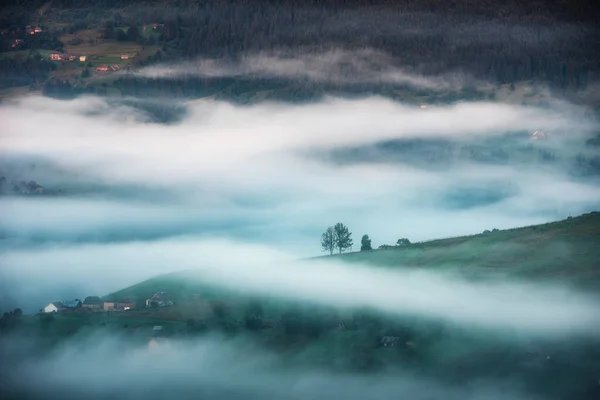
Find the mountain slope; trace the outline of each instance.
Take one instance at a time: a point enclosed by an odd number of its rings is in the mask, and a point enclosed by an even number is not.
[[[595,212],[564,220],[546,224],[485,233],[477,235],[436,240],[387,249],[359,252],[308,259],[303,262],[315,260],[339,260],[350,263],[364,263],[375,267],[398,268],[422,268],[456,272],[468,278],[479,279],[501,277],[525,278],[538,280],[558,280],[562,284],[569,284],[583,289],[594,290],[600,288],[600,213]],[[195,293],[202,293],[203,298],[218,298],[234,294],[207,287],[197,280],[189,279],[189,271],[155,277],[108,295],[104,298],[142,302],[154,293],[162,291],[170,293],[177,299],[187,298]]]

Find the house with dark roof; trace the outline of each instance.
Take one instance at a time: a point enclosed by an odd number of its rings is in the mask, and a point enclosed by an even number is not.
[[[82,304],[81,300],[77,299],[74,299],[74,300],[62,302],[63,307],[68,310],[75,310],[81,308]]]

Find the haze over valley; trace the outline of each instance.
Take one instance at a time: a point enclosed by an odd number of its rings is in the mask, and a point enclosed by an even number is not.
[[[395,399],[596,399],[600,394],[600,100],[599,32],[588,1],[515,3],[335,1],[327,5],[311,1],[219,2],[35,1],[12,0],[0,12],[0,312],[0,391],[10,398]]]

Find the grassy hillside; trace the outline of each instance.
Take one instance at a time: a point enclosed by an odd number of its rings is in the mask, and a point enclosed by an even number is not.
[[[509,381],[514,378],[528,391],[548,399],[596,399],[600,389],[597,382],[600,365],[600,343],[594,337],[568,338],[533,338],[507,330],[484,329],[418,316],[393,317],[364,309],[346,310],[282,301],[276,298],[257,298],[240,291],[223,290],[202,285],[194,272],[179,272],[150,279],[105,297],[114,300],[135,300],[140,305],[155,292],[164,291],[174,295],[176,306],[155,309],[141,308],[128,312],[93,313],[81,312],[13,318],[4,321],[1,329],[25,337],[41,336],[40,352],[69,338],[86,337],[96,329],[112,332],[146,347],[153,334],[153,325],[163,325],[165,336],[187,340],[214,333],[230,337],[239,336],[245,346],[267,349],[285,357],[285,362],[342,370],[369,372],[401,370],[419,372],[457,385],[469,385],[471,381],[493,379]],[[599,288],[600,254],[600,213],[592,213],[554,223],[421,243],[391,249],[316,258],[368,263],[379,268],[423,268],[457,272],[471,278],[519,277],[534,279],[554,279],[592,290]]]
[[[346,262],[357,262],[386,267],[422,268],[438,270],[452,270],[469,277],[500,276],[541,280],[559,279],[564,283],[570,283],[579,287],[593,289],[600,288],[600,213],[595,212],[584,215],[546,224],[497,231],[468,236],[436,240],[403,246],[365,252],[357,252],[333,256]]]
[[[422,268],[457,272],[466,277],[478,279],[492,279],[497,276],[543,280],[559,280],[563,283],[591,290],[600,289],[600,213],[595,212],[564,220],[546,224],[498,231],[476,235],[429,241],[393,248],[314,258],[307,260],[339,260],[352,263],[366,263],[374,266],[392,268]],[[108,295],[107,299],[136,301],[141,302],[156,292],[164,291],[173,294],[177,300],[188,298],[197,293],[201,293],[203,298],[221,298],[225,293],[204,287],[197,280],[187,279],[187,273],[176,273],[157,277]]]

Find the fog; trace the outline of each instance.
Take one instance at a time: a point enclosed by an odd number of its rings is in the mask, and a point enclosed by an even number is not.
[[[342,84],[374,83],[397,84],[420,88],[440,89],[458,87],[469,79],[458,72],[444,76],[428,77],[409,71],[406,66],[400,67],[397,61],[385,53],[374,49],[366,49],[350,51],[338,49],[327,51],[302,52],[297,50],[293,52],[282,50],[278,51],[253,53],[242,56],[241,60],[199,59],[193,62],[157,65],[144,68],[139,72],[140,76],[156,78],[171,78],[184,76],[278,78]]]
[[[14,244],[43,241],[96,241],[156,238],[192,233],[269,244],[303,257],[318,254],[320,233],[328,226],[342,220],[358,237],[367,232],[378,246],[405,237],[417,241],[546,222],[596,209],[600,198],[600,187],[595,179],[576,179],[567,172],[577,153],[585,151],[584,140],[593,135],[597,125],[582,108],[558,103],[546,108],[480,102],[451,105],[423,110],[377,97],[359,100],[331,99],[303,106],[266,103],[245,107],[209,100],[189,101],[187,118],[175,126],[147,123],[141,111],[111,104],[110,100],[88,97],[67,102],[33,97],[0,107],[2,171],[8,179],[36,180],[47,189],[64,189],[64,195],[51,197],[5,197],[1,200],[3,237]],[[534,143],[539,149],[552,151],[564,160],[553,164],[531,165],[478,163],[466,160],[449,165],[428,161],[428,168],[386,160],[336,162],[335,151],[364,147],[386,140],[447,140],[460,145],[499,137],[508,132],[521,132],[524,146],[535,129],[544,129],[553,135],[546,143]],[[497,188],[501,193],[486,203],[456,206],[453,199],[475,188]]]
[[[104,293],[137,283],[147,277],[163,273],[185,270],[192,271],[184,279],[264,296],[274,295],[278,297],[349,309],[366,307],[397,316],[412,315],[487,328],[498,328],[544,336],[597,333],[599,329],[598,299],[548,284],[526,284],[508,280],[468,282],[455,274],[397,269],[391,270],[364,265],[349,265],[315,260],[307,264],[293,261],[293,256],[261,246],[226,241],[210,240],[201,241],[178,237],[167,241],[75,246],[35,251],[10,252],[4,255],[4,277],[18,293],[18,298],[29,299],[37,297],[36,292],[54,290],[57,297],[63,285],[77,285],[91,293]],[[47,270],[60,278],[60,285],[45,276]],[[144,266],[132,269],[125,266]]]
[[[83,338],[69,339],[55,351],[26,359],[0,372],[0,389],[3,385],[7,395],[14,394],[50,398],[61,398],[68,394],[90,398],[140,399],[144,398],[249,399],[277,398],[282,399],[318,399],[325,398],[364,399],[386,399],[395,397],[493,400],[506,398],[519,399],[532,399],[538,397],[523,392],[517,383],[505,381],[492,382],[475,380],[469,385],[448,385],[407,370],[374,375],[333,372],[284,360],[273,354],[258,352],[245,342],[212,338],[197,339],[193,342],[175,341],[164,343],[157,348],[142,347],[106,333],[96,333]],[[14,338],[10,341],[11,347],[4,345],[0,350],[5,360],[10,360],[32,344],[25,345]]]
[[[0,105],[0,175],[11,181],[35,181],[44,187],[44,194],[1,193],[0,202],[0,311],[19,307],[31,314],[52,301],[108,294],[158,275],[169,274],[185,282],[261,297],[301,303],[348,312],[367,309],[391,319],[418,318],[495,340],[504,337],[537,343],[596,343],[600,338],[600,299],[565,282],[521,280],[506,273],[473,266],[472,275],[461,272],[459,260],[408,268],[400,262],[393,269],[367,261],[344,263],[335,258],[302,259],[321,254],[320,235],[329,226],[341,221],[350,227],[357,251],[362,234],[370,234],[374,248],[406,236],[415,242],[549,222],[599,209],[600,183],[596,176],[573,173],[576,155],[594,156],[584,142],[598,133],[598,122],[587,108],[552,99],[544,106],[516,105],[488,102],[464,102],[423,108],[374,96],[351,100],[333,97],[303,105],[268,102],[244,106],[206,98],[182,103],[186,114],[177,124],[154,124],[142,110],[107,98],[87,97],[66,101],[35,97],[17,99]],[[536,399],[525,387],[525,377],[473,381],[464,386],[401,366],[374,375],[334,371],[267,352],[247,337],[174,339],[156,349],[91,328],[48,349],[43,338],[4,336],[0,342],[0,388],[15,396],[60,397],[67,394],[91,398],[256,398],[309,399],[313,398],[384,399],[393,397],[461,399]],[[185,65],[165,65],[142,70],[142,75],[168,78],[183,75],[300,79],[339,83],[392,83],[424,88],[449,88],[461,83],[464,77],[427,77],[399,68],[387,55],[369,50],[353,52],[341,51],[295,55],[276,53],[252,55],[233,65],[206,59]],[[395,143],[412,145],[418,142],[494,148],[519,156],[504,162],[486,162],[452,153],[451,161],[428,156],[417,144],[408,150],[421,164],[406,156],[388,157]],[[577,251],[568,241],[555,240],[551,255],[567,259]],[[535,142],[529,136],[538,129],[548,133],[548,140]],[[450,339],[434,349],[441,352],[428,362],[440,362]],[[557,162],[538,163],[538,153],[555,155]],[[514,243],[503,246],[506,255],[517,249]]]

